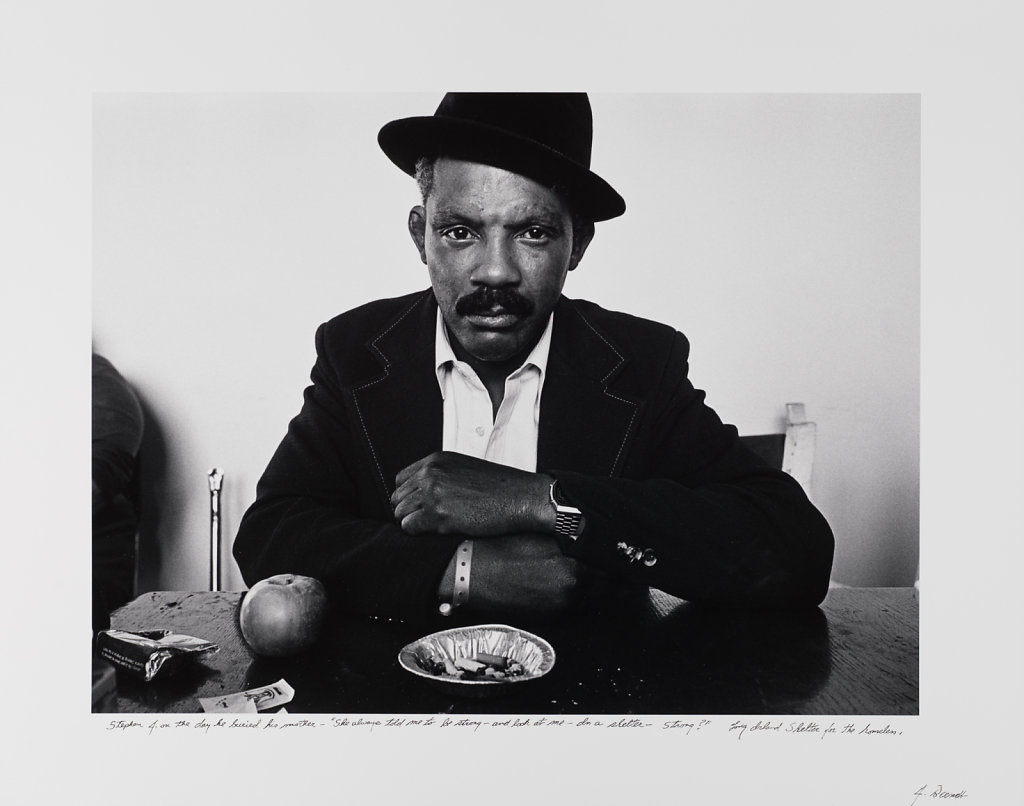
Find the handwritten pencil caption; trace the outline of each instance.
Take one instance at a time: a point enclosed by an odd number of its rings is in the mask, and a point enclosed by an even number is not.
[[[807,721],[758,720],[753,723],[735,720],[728,727],[729,733],[742,740],[746,735],[763,735],[767,734],[784,735],[806,735],[816,736],[820,739],[837,735],[878,736],[902,736],[902,731],[894,728],[888,723],[881,725],[871,722],[864,723],[852,722],[843,723]]]
[[[228,731],[261,732],[267,731],[344,729],[349,730],[451,730],[455,731],[504,730],[549,730],[570,729],[656,732],[684,737],[725,734],[738,740],[781,736],[826,739],[834,737],[890,738],[902,735],[902,731],[887,723],[861,721],[833,722],[758,720],[752,723],[739,720],[685,719],[666,719],[648,716],[611,718],[586,716],[556,717],[543,716],[494,718],[437,715],[423,716],[362,717],[332,716],[299,717],[282,710],[270,715],[223,715],[207,714],[197,717],[174,719],[168,717],[117,719],[107,720],[105,731],[148,735],[186,730],[201,733]],[[927,790],[922,797],[934,790]]]

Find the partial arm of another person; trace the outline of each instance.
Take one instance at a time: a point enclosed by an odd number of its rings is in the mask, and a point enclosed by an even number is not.
[[[127,490],[134,471],[136,456],[142,441],[143,427],[143,413],[137,397],[128,383],[106,359],[94,353],[92,361],[92,498],[94,511],[100,511]]]
[[[106,359],[93,353],[92,364],[92,617],[94,631],[107,628],[111,610],[125,603],[132,595],[135,567],[135,538],[138,527],[138,502],[132,492],[136,460],[143,434],[143,413],[137,397],[128,383]]]

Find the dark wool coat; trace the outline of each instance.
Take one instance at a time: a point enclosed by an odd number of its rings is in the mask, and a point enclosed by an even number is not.
[[[691,601],[752,605],[816,605],[827,591],[833,552],[831,529],[792,477],[763,463],[740,444],[735,427],[723,424],[688,380],[688,341],[668,326],[561,297],[558,303],[541,403],[537,469],[557,477],[565,497],[586,515],[586,531],[564,550],[621,587],[655,587]],[[322,579],[337,604],[351,611],[420,621],[436,611],[438,585],[460,535],[405,535],[394,522],[389,499],[398,471],[442,447],[443,404],[433,365],[437,303],[429,290],[404,297],[373,302],[338,316],[317,329],[317,358],[302,406],[259,483],[256,500],[244,516],[233,549],[247,585],[278,572],[304,574]],[[631,562],[617,546],[620,541],[655,553],[655,565]]]

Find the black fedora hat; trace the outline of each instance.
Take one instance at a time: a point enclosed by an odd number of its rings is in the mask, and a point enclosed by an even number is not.
[[[407,174],[414,175],[417,159],[444,156],[487,164],[517,173],[558,189],[567,196],[574,209],[595,222],[620,216],[625,210],[624,200],[607,182],[590,170],[593,128],[591,106],[586,93],[446,93],[433,116],[404,118],[383,125],[378,135],[378,143],[387,156]]]

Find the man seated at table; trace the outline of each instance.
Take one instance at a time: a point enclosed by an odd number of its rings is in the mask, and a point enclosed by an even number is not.
[[[317,358],[302,406],[259,483],[256,500],[243,518],[233,551],[247,585],[277,572],[304,574],[322,579],[337,604],[348,611],[414,620],[455,612],[468,617],[553,616],[597,601],[604,591],[658,588],[691,601],[760,606],[816,605],[826,594],[833,552],[832,532],[794,479],[762,462],[740,445],[735,427],[723,424],[688,380],[688,341],[672,328],[561,295],[567,273],[577,268],[594,235],[594,223],[620,216],[626,204],[610,185],[590,170],[593,119],[586,94],[447,94],[433,116],[401,119],[383,126],[377,139],[387,156],[420,184],[423,203],[411,210],[407,225],[432,287],[403,297],[371,302],[322,324],[316,335]],[[643,266],[629,267],[629,277],[643,276]]]

